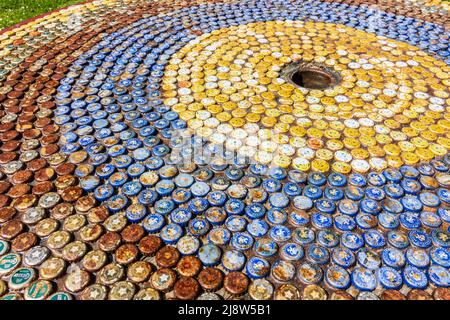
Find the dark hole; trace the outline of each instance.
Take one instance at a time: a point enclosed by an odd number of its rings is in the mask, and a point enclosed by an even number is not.
[[[320,70],[316,70],[300,69],[292,74],[292,82],[299,86],[310,89],[325,89],[332,86],[337,82],[334,76],[324,71]]]

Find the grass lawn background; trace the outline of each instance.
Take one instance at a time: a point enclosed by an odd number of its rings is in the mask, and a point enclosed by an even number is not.
[[[83,2],[83,0],[0,0],[0,30],[21,22],[22,21],[39,15],[53,10],[71,5],[78,3]]]

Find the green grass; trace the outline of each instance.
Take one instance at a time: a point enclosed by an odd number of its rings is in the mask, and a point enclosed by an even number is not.
[[[22,21],[39,15],[56,9],[68,6],[74,4],[79,3],[84,1],[80,0],[0,0],[0,30],[8,27],[18,23]]]

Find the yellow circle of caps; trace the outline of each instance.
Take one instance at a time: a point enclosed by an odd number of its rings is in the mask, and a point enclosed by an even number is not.
[[[289,22],[256,22],[248,25],[225,28],[203,35],[201,41],[188,44],[175,54],[167,67],[162,83],[164,101],[190,125],[196,127],[202,135],[208,135],[211,130],[201,130],[205,127],[213,129],[225,124],[232,128],[246,128],[247,124],[256,125],[251,134],[262,138],[261,130],[273,131],[275,140],[280,146],[286,144],[281,157],[272,157],[263,153],[258,156],[264,161],[272,161],[285,166],[291,154],[299,154],[298,158],[290,159],[293,167],[297,166],[303,170],[322,170],[321,161],[325,161],[335,171],[335,162],[343,162],[347,171],[350,162],[353,170],[364,171],[368,166],[378,170],[387,164],[396,166],[400,163],[414,163],[446,154],[450,146],[450,103],[448,67],[444,63],[405,43],[387,39],[380,40],[375,35],[348,27],[318,22],[297,23]],[[305,61],[321,63],[339,72],[343,82],[333,88],[322,90],[300,88],[281,78],[282,69],[298,56]],[[199,110],[208,110],[210,115],[198,114]],[[125,79],[133,76],[126,72]]]

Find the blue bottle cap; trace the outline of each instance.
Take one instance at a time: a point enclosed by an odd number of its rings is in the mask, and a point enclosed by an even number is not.
[[[338,209],[339,211],[345,215],[354,216],[358,213],[359,209],[358,203],[349,199],[344,199],[340,201],[339,200]]]
[[[317,213],[313,213],[311,217],[311,222],[313,226],[319,229],[323,229],[330,228],[333,226],[333,220],[332,216],[328,214],[324,214],[316,212]]]
[[[248,198],[252,200],[250,201],[256,203],[261,203],[261,204],[265,203],[268,197],[268,194],[264,189],[260,188],[256,188],[254,189],[250,189],[249,192]]]
[[[353,186],[358,187],[362,187],[366,186],[367,182],[364,176],[358,173],[352,173],[348,178],[348,183]]]
[[[393,268],[386,266],[384,266],[377,270],[377,277],[379,282],[384,288],[388,289],[397,290],[401,288],[403,283],[402,276],[399,271]]]
[[[240,181],[242,184],[248,188],[255,188],[259,187],[262,183],[262,181],[261,177],[258,176],[253,174],[246,174],[245,177],[244,175]]]
[[[197,197],[202,197],[207,195],[210,190],[210,186],[206,183],[201,181],[200,182],[196,182],[190,186],[190,189],[193,195]]]
[[[242,251],[246,251],[250,249],[253,245],[254,241],[252,236],[247,232],[237,232],[233,234],[231,241],[231,246],[236,249]]]
[[[128,180],[128,176],[123,172],[115,172],[109,177],[108,181],[112,186],[117,187],[121,186]]]
[[[345,247],[351,250],[357,250],[363,246],[364,246],[364,241],[362,236],[356,233],[352,232],[345,232],[341,237],[341,244]]]
[[[400,224],[398,216],[390,213],[384,212],[383,212],[378,215],[378,224],[382,227],[386,229],[392,230],[397,229]]]
[[[291,236],[291,231],[288,227],[281,225],[278,225],[274,226],[270,229],[269,234],[272,239],[277,242],[284,242],[289,240]]]
[[[416,180],[410,179],[403,179],[400,184],[401,186],[405,192],[406,193],[411,195],[415,195],[419,194],[422,188],[421,184]]]
[[[156,201],[154,205],[154,208],[155,212],[165,216],[174,210],[175,206],[175,203],[170,199],[161,199],[157,201]]]
[[[243,202],[241,200],[235,199],[229,199],[225,204],[225,210],[226,210],[228,214],[232,215],[233,214],[241,214],[244,210],[245,206]]]
[[[212,191],[207,195],[207,199],[210,205],[213,206],[220,206],[220,207],[224,205],[227,199],[227,198],[226,194],[222,191]]]
[[[327,181],[327,179],[325,175],[321,173],[316,172],[314,173],[309,174],[307,180],[309,184],[316,186],[320,186],[324,185]]]
[[[318,199],[321,197],[322,197],[323,191],[322,193],[322,189],[316,186],[308,184],[305,187],[303,190],[303,195],[308,198],[313,200]],[[298,198],[297,196],[296,198]]]
[[[326,264],[329,260],[330,256],[328,251],[326,248],[316,244],[311,244],[308,248],[306,254],[307,259],[312,263],[321,265]]]
[[[96,175],[100,178],[104,179],[108,179],[114,172],[115,170],[115,166],[111,164],[100,164],[95,170]]]
[[[416,229],[409,231],[408,236],[409,240],[412,245],[419,248],[427,248],[431,246],[432,241],[429,235],[424,231]]]
[[[419,194],[419,199],[422,204],[427,207],[435,207],[439,206],[441,202],[440,201],[439,197],[436,194],[428,192],[423,192]]]
[[[237,232],[245,230],[247,224],[247,220],[244,217],[235,215],[232,215],[228,217],[225,222],[225,226],[228,227],[226,228],[232,232]]]
[[[347,180],[344,174],[332,172],[328,177],[328,182],[331,186],[336,187],[342,187],[346,185],[347,181]]]
[[[450,247],[450,232],[442,231],[444,230],[438,230],[436,229],[432,231],[431,235],[431,239],[434,245],[437,246],[441,247],[448,248]]]
[[[247,274],[250,278],[255,279],[263,278],[268,275],[270,268],[270,264],[266,259],[259,257],[254,256],[250,258],[246,264],[246,265],[245,269]]]
[[[380,187],[386,184],[386,179],[383,174],[380,174],[376,172],[370,172],[367,176],[368,183],[373,186],[378,187]]]
[[[162,228],[160,235],[161,239],[167,244],[175,244],[182,237],[183,233],[183,229],[179,225],[172,223],[170,223]]]
[[[400,269],[401,268],[405,265],[406,261],[404,253],[400,250],[393,247],[388,247],[383,250],[381,255],[383,263],[388,266],[396,269]]]
[[[209,243],[199,248],[198,253],[198,257],[204,266],[212,266],[217,265],[220,261],[220,260],[222,253],[220,248],[216,245],[212,243]]]
[[[192,217],[192,215],[190,211],[186,209],[182,208],[177,208],[170,213],[170,216],[171,222],[177,224],[181,226],[185,226],[190,220]]]
[[[222,264],[226,270],[231,271],[239,271],[243,269],[245,265],[246,261],[246,257],[244,254],[237,250],[228,250],[223,254],[222,259]]]
[[[235,181],[236,181],[242,178],[244,174],[243,170],[235,167],[229,167],[224,173],[230,180]]]
[[[267,179],[263,181],[262,185],[265,190],[270,193],[277,192],[281,190],[282,187],[281,182],[275,179]]]
[[[406,195],[400,200],[403,206],[406,211],[417,212],[421,211],[423,207],[422,203],[421,203],[417,197],[409,195]]]
[[[369,250],[365,248],[361,248],[357,253],[356,256],[358,263],[363,267],[371,270],[375,270],[379,268],[381,264],[381,259],[378,254],[374,251]]]
[[[360,203],[361,210],[365,213],[367,213],[373,215],[377,215],[382,209],[380,205],[377,201],[371,199],[365,198],[367,199],[363,199]]]
[[[433,263],[442,266],[446,268],[450,268],[450,252],[448,249],[439,247],[435,247],[430,250],[429,255]]]
[[[114,187],[109,184],[105,184],[97,187],[94,192],[94,197],[100,201],[103,201],[107,199],[112,196],[114,192]]]
[[[434,285],[438,287],[442,287],[446,288],[450,287],[450,271],[447,269],[441,266],[437,265],[432,265],[428,270],[428,275],[430,280]]]
[[[430,259],[428,253],[423,249],[411,247],[412,248],[407,249],[406,254],[406,259],[409,264],[418,268],[425,268],[429,265],[430,261]]]
[[[355,220],[359,228],[365,230],[375,228],[378,222],[376,216],[369,214],[364,213],[360,213],[356,215]]]
[[[384,186],[384,190],[387,196],[396,199],[398,199],[404,196],[405,192],[403,188],[402,188],[400,184],[393,183],[389,183]]]
[[[331,255],[331,258],[332,262],[342,267],[347,268],[351,267],[355,264],[356,260],[354,253],[349,249],[344,247],[338,246],[340,247],[333,248]]]
[[[154,190],[146,189],[139,193],[138,198],[139,203],[146,205],[150,205],[154,204],[158,197],[158,195]]]
[[[375,275],[374,271],[365,268],[357,267],[352,271],[351,278],[352,283],[354,287],[361,291],[373,291],[377,286],[377,278]]]
[[[126,212],[126,216],[130,222],[135,223],[139,222],[140,221],[146,216],[147,212],[146,207],[139,203],[135,203],[137,204],[132,204],[127,208]]]
[[[345,195],[347,198],[352,200],[357,201],[361,200],[364,196],[364,192],[361,188],[353,186],[347,186],[344,191]]]
[[[107,200],[106,205],[112,212],[117,212],[123,209],[127,206],[128,202],[128,198],[122,195],[116,195],[111,197]]]
[[[275,242],[267,238],[263,238],[255,241],[254,249],[255,253],[263,257],[271,257],[275,255],[278,251],[278,244]]]
[[[273,167],[269,169],[268,174],[270,177],[278,180],[282,180],[286,178],[287,177],[287,173],[285,169],[278,167]]]
[[[278,224],[284,224],[286,221],[288,217],[288,216],[285,210],[284,209],[272,208],[268,210],[266,214],[266,218],[269,224],[275,225]],[[295,211],[291,212],[294,213]]]
[[[296,273],[296,270],[294,264],[288,261],[282,260],[277,260],[272,264],[271,271],[271,276],[277,281],[282,282],[286,282],[291,281],[294,277]]]
[[[274,207],[279,208],[284,208],[288,206],[290,201],[288,197],[285,194],[281,193],[274,193],[270,195],[269,200],[270,204]]]
[[[248,192],[248,190],[244,185],[238,184],[232,184],[232,185],[228,187],[227,191],[226,191],[228,196],[232,198],[239,199],[244,199],[246,196]]]
[[[156,192],[162,196],[167,196],[171,194],[175,188],[175,185],[172,180],[166,179],[162,180],[161,180],[156,183],[155,188]]]
[[[445,203],[446,204],[450,204],[450,194],[449,190],[448,190],[444,188],[439,188],[437,191],[437,196],[439,197],[440,201]]]
[[[202,213],[208,208],[209,204],[207,200],[203,198],[199,197],[197,197],[192,199],[191,199],[188,204],[188,208],[194,213],[196,214],[200,214]]]
[[[367,189],[366,187],[365,193],[367,197],[374,201],[380,201],[384,199],[385,197],[385,193],[383,190],[383,189],[376,187],[368,187]]]
[[[84,189],[82,190],[90,191],[94,190],[96,187],[100,185],[101,181],[98,177],[94,176],[87,176],[80,178],[80,186]]]
[[[288,219],[290,224],[297,227],[302,226],[308,224],[310,220],[310,216],[306,211],[302,211],[292,210],[292,211],[289,215]],[[276,223],[271,223],[274,224],[282,224],[285,222],[278,222]]]
[[[252,236],[256,238],[264,236],[268,232],[269,228],[269,225],[264,220],[256,219],[247,224],[247,230]]]
[[[283,189],[282,189],[285,194],[292,197],[300,195],[302,191],[301,187],[296,183],[290,182],[286,182],[288,183],[284,184]]]
[[[223,208],[217,207],[212,207],[208,209],[207,209],[205,213],[205,216],[208,221],[213,225],[222,225],[227,217],[227,214]]]
[[[169,179],[173,178],[178,175],[178,170],[176,166],[168,164],[160,168],[158,171],[159,176],[164,179]]]
[[[327,248],[332,248],[338,245],[339,243],[339,237],[336,233],[331,230],[320,230],[317,234],[317,242],[321,245]]]
[[[441,207],[437,209],[437,212],[439,216],[442,220],[443,221],[449,223],[450,221],[450,208],[446,207]]]
[[[308,210],[312,208],[313,206],[313,201],[309,198],[305,196],[297,196],[293,198],[293,203],[294,207],[300,210]]]
[[[387,240],[389,244],[396,248],[400,249],[404,249],[408,247],[409,245],[409,241],[407,236],[404,232],[396,230],[394,230],[387,233]]]
[[[328,214],[332,214],[335,212],[336,208],[334,202],[327,199],[320,199],[315,201],[315,208],[320,212]]]
[[[333,217],[335,227],[337,230],[345,232],[354,230],[356,227],[356,223],[352,217],[345,215],[341,214],[339,214]]]
[[[304,254],[304,251],[302,246],[296,243],[292,242],[288,242],[283,245],[280,249],[280,257],[286,260],[291,261],[298,261],[303,258]]]
[[[204,217],[200,216],[197,217],[189,221],[188,226],[188,230],[190,234],[194,236],[199,237],[203,236],[207,234],[210,228],[210,225],[208,221]]]
[[[231,238],[231,232],[227,229],[221,226],[222,227],[215,227],[209,232],[207,237],[209,241],[219,246],[227,245],[229,242]]]
[[[129,181],[131,182],[126,182],[121,188],[121,192],[127,196],[131,197],[136,195],[142,190],[142,186],[139,182],[135,181]]]
[[[363,237],[366,244],[370,247],[374,249],[378,249],[383,247],[387,244],[386,243],[384,236],[381,232],[375,229],[371,229],[363,232]]]
[[[402,178],[402,174],[401,174],[400,170],[393,168],[388,168],[383,171],[383,175],[385,176],[388,181],[395,182],[399,182]]]
[[[324,197],[332,201],[336,201],[340,200],[344,198],[344,193],[341,189],[333,187],[326,187],[324,191]]]
[[[429,190],[434,190],[439,187],[439,185],[438,181],[434,178],[435,177],[422,175],[419,179],[419,181],[424,189]]]
[[[315,234],[313,230],[313,229],[306,227],[299,227],[301,228],[296,228],[292,233],[292,238],[295,242],[300,244],[301,245],[305,245],[309,244],[313,242],[315,238]]]
[[[258,203],[253,203],[248,205],[245,208],[245,213],[248,218],[253,219],[259,219],[265,216],[266,210],[264,206],[262,204]]]
[[[327,284],[331,287],[336,289],[343,290],[347,289],[350,285],[351,281],[350,276],[347,271],[343,268],[339,266],[335,265],[332,265],[327,268],[325,272],[325,280]]]
[[[386,212],[397,214],[403,212],[403,206],[398,200],[391,198],[386,198],[381,202],[381,206],[383,210],[388,211]]]
[[[306,181],[307,177],[306,173],[303,172],[299,170],[289,170],[288,175],[287,173],[288,178],[291,182],[299,184],[307,182]]]
[[[425,273],[421,270],[413,266],[406,266],[404,270],[403,271],[403,276],[405,284],[409,287],[413,289],[424,289],[427,287],[428,283],[427,277]]]
[[[171,196],[172,196],[173,201],[178,204],[182,204],[187,202],[191,199],[192,195],[190,191],[186,189],[184,189],[178,188],[173,191]]]
[[[163,216],[159,214],[149,214],[143,221],[142,227],[149,233],[154,233],[158,232],[162,229],[165,224],[165,220]]]
[[[320,283],[323,277],[323,273],[322,269],[318,265],[311,263],[306,262],[299,266],[298,270],[297,271],[297,277],[299,281],[307,285]]]
[[[210,183],[211,183],[212,188],[216,190],[222,190],[220,191],[226,190],[229,186],[231,182],[227,179],[223,177],[219,177],[217,176],[213,178],[212,178]]]
[[[415,168],[411,166],[402,166],[400,169],[400,171],[404,178],[413,179],[418,179],[420,172]]]

